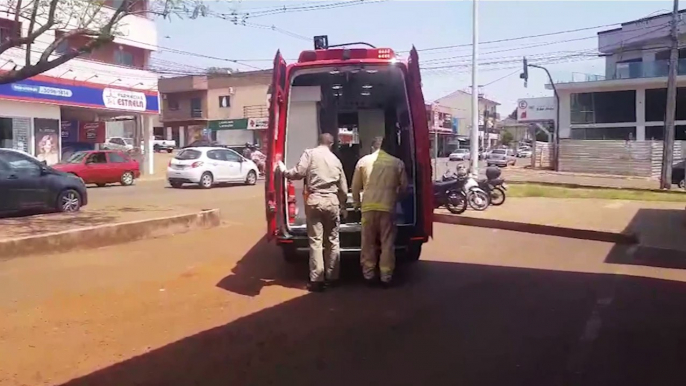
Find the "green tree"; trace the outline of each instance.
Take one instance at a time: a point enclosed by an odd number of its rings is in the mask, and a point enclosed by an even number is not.
[[[506,146],[510,146],[510,145],[514,139],[514,138],[513,134],[509,131],[506,130],[502,132],[500,138],[501,143]]]
[[[99,47],[111,42],[118,36],[122,35],[119,29],[123,19],[129,16],[142,14],[168,18],[174,16],[194,18],[207,15],[207,7],[201,0],[152,0],[143,8],[137,0],[123,0],[111,1],[106,4],[105,0],[6,0],[4,4],[0,4],[0,11],[14,22],[8,37],[0,42],[0,55],[11,50],[22,52],[24,57],[23,63],[19,65],[13,58],[14,67],[8,71],[0,74],[0,84],[12,83],[38,75],[80,56],[88,54]],[[80,46],[58,51],[67,40],[82,42]]]

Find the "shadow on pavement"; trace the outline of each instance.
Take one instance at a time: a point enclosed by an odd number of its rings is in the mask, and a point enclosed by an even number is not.
[[[233,269],[231,274],[221,280],[217,286],[228,291],[247,296],[258,296],[264,287],[274,285],[291,288],[304,288],[304,283],[307,279],[308,268],[306,259],[290,265],[285,262],[278,247],[273,243],[268,242],[264,235],[244,256]]]
[[[371,289],[352,283],[323,294],[309,294],[189,337],[66,383],[65,386],[178,385],[436,385],[683,385],[683,364],[686,359],[686,284],[637,277],[573,273],[426,261],[408,266],[403,286],[387,290]]]
[[[639,209],[625,229],[624,233],[634,233],[638,235],[639,244],[633,246],[615,245],[606,260],[607,263],[618,264],[638,265],[656,267],[686,269],[686,227],[685,223],[686,211],[682,209]]]

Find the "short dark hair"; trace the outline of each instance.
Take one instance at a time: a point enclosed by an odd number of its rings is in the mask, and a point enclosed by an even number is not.
[[[384,139],[383,137],[375,137],[372,142],[371,146],[374,151],[379,150],[382,146]]]
[[[319,136],[319,145],[325,145],[331,147],[334,143],[334,138],[331,134],[327,133],[324,133]]]

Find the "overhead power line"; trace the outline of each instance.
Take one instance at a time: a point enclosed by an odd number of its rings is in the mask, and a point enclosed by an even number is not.
[[[245,19],[256,18],[280,14],[291,13],[315,11],[332,9],[363,5],[385,2],[389,0],[352,0],[350,1],[342,1],[319,4],[286,5],[272,8],[272,9],[236,11],[221,14],[222,16],[227,17],[234,18],[236,22],[240,22],[240,19]]]

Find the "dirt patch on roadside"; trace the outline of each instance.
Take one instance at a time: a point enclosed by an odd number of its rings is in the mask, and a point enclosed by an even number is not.
[[[90,210],[85,208],[77,213],[67,213],[37,214],[0,218],[0,239],[5,239],[35,236],[43,234],[116,223],[149,219],[171,215],[189,213],[187,209],[176,207],[166,207],[150,205],[143,205],[139,206],[108,206]]]

